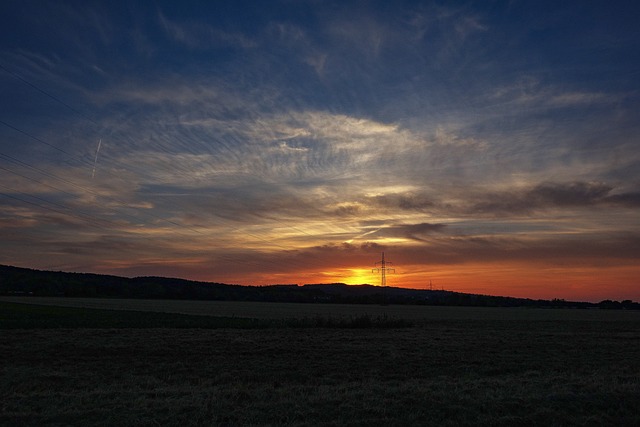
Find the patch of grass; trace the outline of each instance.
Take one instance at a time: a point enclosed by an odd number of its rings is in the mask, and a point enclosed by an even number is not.
[[[292,318],[278,320],[274,319],[272,323],[273,326],[300,328],[340,328],[357,329],[380,328],[384,329],[393,328],[403,328],[415,326],[417,322],[407,319],[397,318],[384,315],[375,316],[367,314],[345,317],[338,317],[322,316],[318,315],[310,317]]]
[[[21,329],[90,328],[256,328],[268,326],[262,320],[236,317],[198,316],[169,313],[143,312],[123,310],[107,310],[50,306],[0,302],[0,329]]]
[[[144,311],[118,310],[110,310],[13,303],[0,301],[0,329],[105,328],[201,328],[205,329],[226,328],[268,328],[279,327],[302,328],[397,328],[414,326],[414,322],[407,319],[394,318],[386,315],[373,316],[367,314],[347,317],[313,316],[309,317],[280,319],[272,318],[253,318],[218,316],[204,316]]]
[[[586,425],[640,425],[640,414],[636,408],[640,397],[640,360],[636,330],[583,331],[573,334],[541,332],[533,326],[508,330],[470,324],[462,328],[454,325],[398,329],[298,328],[241,329],[66,329],[5,330],[0,341],[0,425],[314,425]],[[635,345],[626,339],[635,332]]]

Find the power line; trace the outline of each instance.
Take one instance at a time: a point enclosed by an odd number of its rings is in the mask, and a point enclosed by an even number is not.
[[[44,95],[67,108],[96,126],[100,126],[98,123],[85,114],[16,73],[10,70],[0,63],[0,68],[15,78]],[[40,143],[58,151],[91,167],[95,168],[97,158],[92,163],[84,158],[79,157],[7,122],[0,120],[1,124],[34,140]],[[96,196],[101,196],[97,193],[87,188],[28,164],[10,156],[1,154],[5,159],[9,158],[15,163],[22,164],[42,174],[59,180]],[[290,247],[278,244],[269,239],[249,232],[240,227],[236,227],[227,225],[227,229],[231,231],[236,231],[253,238],[268,243],[273,246],[290,251]],[[201,231],[193,228],[153,214],[149,212],[143,211],[144,214],[173,225],[181,229],[187,229],[199,234],[204,235]],[[277,222],[294,231],[313,237],[314,235],[275,218],[268,218],[271,220]],[[18,176],[66,193],[71,194],[56,187],[46,184],[34,179],[20,174],[14,171],[3,168],[5,170]],[[45,206],[32,203],[17,197],[12,197],[17,200],[22,200],[27,203],[45,208]],[[229,144],[222,144],[227,151],[234,152]],[[120,201],[112,197],[113,200],[119,203],[123,206],[126,206],[126,202]],[[128,169],[134,172],[142,173],[143,172],[129,166]],[[59,204],[57,205],[71,211],[72,209]],[[324,267],[324,265],[317,264],[318,267]],[[43,199],[39,199],[45,202],[52,203]],[[303,267],[308,268],[308,262]],[[100,146],[99,144],[96,156]],[[56,212],[65,214],[65,212]]]
[[[380,265],[380,267],[372,269],[372,272],[380,272],[381,276],[381,285],[382,287],[386,287],[386,273],[388,272],[395,273],[395,268],[391,268],[386,266],[394,263],[385,260],[384,252],[382,252],[382,257],[381,261],[377,261],[374,265]]]
[[[11,159],[13,161],[24,165],[45,175],[59,180],[87,192],[95,196],[100,196],[100,194],[88,188],[52,174],[6,154],[0,153],[0,156]],[[1,120],[0,123],[1,123],[39,142],[56,149],[64,153],[73,158],[82,160],[85,164],[93,166],[94,164],[78,157],[47,142]],[[161,217],[150,212],[143,211],[144,214],[178,227],[190,230],[197,233],[201,233],[200,231],[168,219]],[[277,244],[270,240],[248,232],[242,231],[240,227],[226,226],[233,231],[241,231],[246,235],[265,242],[277,247],[288,249],[287,247]],[[124,206],[128,203],[116,198],[110,198]],[[17,173],[10,171],[15,174]],[[59,189],[57,190],[64,191]]]
[[[60,181],[97,197],[101,197],[101,194],[87,187],[80,185],[69,180],[22,161],[12,156],[0,152],[0,157],[13,163],[21,165],[33,170],[40,174]],[[199,230],[159,216],[147,211],[138,211],[148,216],[178,227],[174,232],[185,235],[180,230],[188,230],[203,236],[209,237],[209,235]],[[40,204],[34,203],[18,197],[3,193],[6,196],[25,203],[65,215],[69,215],[86,221],[95,223],[96,219],[87,214],[81,214],[85,217],[80,217],[71,213],[52,209]],[[77,195],[60,188],[43,182],[36,179],[19,173],[10,169],[0,166],[1,169],[20,177],[55,190],[73,196]],[[239,231],[245,235],[283,249],[290,249],[258,235],[241,230],[239,227],[227,226],[227,229],[231,231]],[[5,186],[1,186],[10,191],[25,195],[70,211],[74,209],[36,196],[31,196],[14,189]],[[125,207],[127,203],[111,196],[110,199]],[[237,263],[242,263],[228,256],[218,256],[218,258],[234,261]],[[120,225],[115,222],[107,220],[101,220],[116,225]],[[136,217],[129,215],[124,215],[135,220]],[[112,207],[107,209],[117,213]],[[15,129],[30,136],[25,132]],[[47,142],[37,139],[41,142]]]
[[[40,168],[38,168],[4,153],[0,153],[0,157],[4,157],[5,159],[9,159],[15,163],[21,164],[45,176],[56,179],[70,185],[96,197],[100,197],[101,194],[89,188],[80,185],[51,173],[47,172]],[[40,184],[72,196],[76,196],[76,194],[70,193],[57,187],[42,182],[30,177],[21,174],[12,170],[1,167],[0,168],[13,174]],[[161,220],[173,225],[198,233],[198,230],[191,228],[162,217],[155,215],[150,212],[143,211],[143,213],[155,219]],[[110,197],[110,199],[118,203],[122,206],[126,206],[127,203],[116,198]]]
[[[56,209],[37,203],[25,199],[14,195],[2,192],[4,193],[0,193],[6,197],[26,203],[47,210],[67,216],[73,217],[81,220],[95,227],[103,229],[110,229],[103,225],[100,225],[98,221],[93,217],[84,213],[75,214],[72,212],[67,212]],[[57,207],[68,211],[72,209],[59,203],[53,202],[37,196],[21,192],[17,192],[18,194],[50,204]],[[0,184],[0,188],[16,193],[16,190]],[[115,224],[113,221],[105,220],[102,221]]]
[[[78,157],[67,151],[62,149],[15,126],[0,120],[0,123],[38,142],[55,149],[65,154],[73,159],[79,160],[85,164],[93,167],[94,164],[82,158]],[[99,194],[85,187],[62,178],[25,163],[8,155],[0,153],[4,158],[11,158],[14,162],[18,162],[38,171],[43,174],[56,178],[73,186],[94,195],[99,196]],[[273,240],[246,231],[238,227],[227,225],[227,228],[232,231],[238,231],[247,236],[252,237],[257,240],[267,243],[271,246],[277,247],[282,249],[289,250],[289,247],[275,243]],[[187,229],[199,234],[203,233],[191,227],[185,226],[176,222],[159,216],[149,212],[143,211],[144,214],[168,223],[180,228]],[[288,224],[275,220],[289,228],[310,236],[312,235]],[[123,206],[127,203],[116,198],[111,198]],[[324,267],[324,265],[317,264],[318,267]]]
[[[36,141],[61,152],[72,158],[80,161],[87,165],[92,166],[92,178],[95,174],[95,170],[98,152],[101,144],[101,139],[100,141],[94,162],[92,163],[52,144],[0,119],[0,123],[11,129],[24,135]],[[55,100],[95,124],[99,126],[97,123],[67,104],[31,83],[14,73],[13,73],[0,64],[0,67],[28,85],[33,87],[39,91]],[[314,236],[289,224],[286,224],[281,221],[271,218],[271,219],[284,225],[288,228],[313,237]],[[251,233],[243,232],[247,235],[272,244],[272,245],[279,246],[271,241],[251,234]],[[180,224],[174,223],[169,220],[162,219],[176,225],[180,226]],[[240,228],[232,227],[234,231],[240,231]],[[232,151],[229,147],[225,145],[226,150]],[[133,169],[134,173],[137,170]]]
[[[76,158],[85,161],[82,159],[77,157],[63,149],[60,148],[37,137],[28,133],[28,132],[22,130],[0,119],[0,124],[2,124],[9,128],[33,139],[36,141],[56,150],[65,154],[73,158]]]
[[[102,126],[89,117],[57,97],[52,95],[43,89],[14,72],[10,70],[1,63],[0,62],[0,67],[8,73],[25,84],[33,88],[69,109],[97,126],[101,127]],[[37,141],[49,146],[66,154],[73,158],[79,159],[86,164],[88,163],[85,159],[81,159],[63,150],[38,138],[7,123],[0,121],[2,123],[9,127],[30,137]],[[310,236],[312,235],[289,224],[285,224],[281,221],[272,218],[272,220],[280,223],[291,229]],[[226,150],[237,157],[239,156],[232,150],[229,145],[221,141],[219,141]],[[95,159],[93,165],[95,173]],[[100,145],[99,143],[97,152],[99,150]]]
[[[1,157],[14,163],[22,165],[43,175],[58,180],[95,196],[100,197],[101,195],[89,188],[80,185],[22,161],[4,153],[0,153]],[[100,228],[107,229],[104,225],[99,225],[96,217],[84,213],[80,213],[81,217],[72,213],[50,208],[44,205],[28,201],[22,198],[3,193],[7,197],[35,206],[64,215],[68,215],[85,221]],[[150,212],[142,211],[144,214],[176,226],[178,229],[173,231],[185,235],[179,231],[182,229],[189,230],[203,236],[209,237],[209,235],[197,229],[185,226],[174,221],[161,217]],[[73,196],[77,195],[60,188],[46,183],[4,167],[0,166],[1,169],[20,177],[55,190]],[[0,186],[7,190],[27,196],[58,207],[68,211],[73,211],[73,208],[39,197],[27,194],[6,186]],[[264,242],[268,243],[273,246],[285,249],[289,248],[278,244],[261,236],[241,230],[239,227],[235,227],[227,226],[232,231],[239,231],[243,234]],[[246,264],[247,260],[239,261],[229,256],[219,255],[216,258],[242,264]],[[122,206],[126,206],[126,202],[112,197],[111,199],[117,202]],[[121,225],[113,221],[100,219],[100,220],[117,226]],[[135,220],[136,217],[129,215],[125,215]],[[116,212],[112,207],[106,209]]]
[[[99,126],[99,124],[84,114],[68,104],[63,101],[59,98],[51,94],[32,83],[25,79],[21,76],[5,67],[1,62],[0,64],[0,68],[25,84],[29,86],[50,98],[66,107],[80,116],[84,118],[94,124]]]

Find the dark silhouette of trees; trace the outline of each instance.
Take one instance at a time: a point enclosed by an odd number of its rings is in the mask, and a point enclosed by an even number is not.
[[[461,293],[441,290],[423,290],[388,287],[383,288],[369,285],[352,286],[338,283],[330,284],[247,286],[191,281],[181,279],[160,277],[143,277],[129,278],[105,275],[43,271],[0,265],[0,295],[62,296],[69,297],[171,299],[282,302],[373,304],[404,304],[454,306],[571,308],[587,308],[639,310],[640,304],[630,300],[618,301],[606,300],[596,304],[585,302],[574,302],[561,299],[540,300]]]

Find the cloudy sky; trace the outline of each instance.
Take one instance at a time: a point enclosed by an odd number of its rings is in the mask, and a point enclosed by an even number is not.
[[[537,298],[640,300],[640,6],[635,1],[480,1],[476,2],[384,1],[242,1],[182,2],[4,1],[0,8],[0,263],[23,267],[123,275],[158,275],[241,284],[298,283],[380,283],[372,269],[383,253],[395,268],[388,285],[446,290]]]

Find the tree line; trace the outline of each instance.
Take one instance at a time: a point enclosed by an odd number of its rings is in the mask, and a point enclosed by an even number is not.
[[[442,290],[424,290],[389,287],[383,288],[369,285],[321,284],[253,286],[235,285],[161,277],[140,277],[130,278],[108,275],[46,271],[0,265],[0,295],[114,298],[166,299],[285,302],[321,303],[443,305],[450,306],[519,307],[629,309],[640,310],[640,304],[629,300],[620,301],[606,300],[596,303],[572,301],[561,299],[543,300],[461,293]]]

